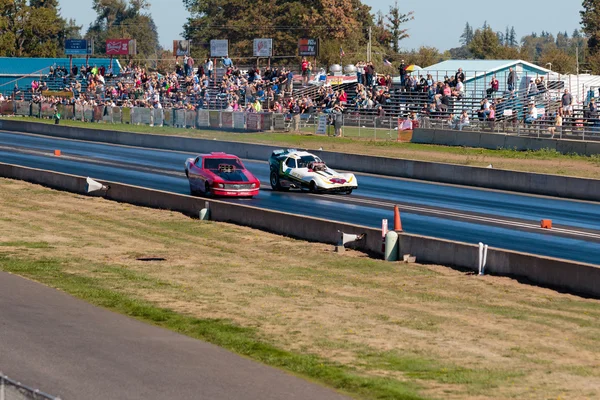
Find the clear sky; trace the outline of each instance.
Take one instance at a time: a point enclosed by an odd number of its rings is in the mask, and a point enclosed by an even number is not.
[[[485,3],[480,0],[445,1],[437,0],[399,0],[398,4],[402,12],[414,11],[414,20],[406,24],[411,38],[402,41],[401,46],[405,51],[422,46],[432,46],[442,50],[459,46],[459,38],[467,21],[475,27],[480,27],[486,21],[495,30],[504,32],[507,25],[514,26],[519,39],[523,36],[532,32],[548,31],[555,35],[558,31],[572,33],[574,29],[580,28],[580,20],[581,0],[549,0],[545,2],[536,2],[528,0],[505,0]],[[152,6],[150,11],[158,28],[160,43],[165,47],[170,48],[174,39],[180,39],[182,27],[189,15],[183,6],[183,0],[149,0]],[[96,17],[91,7],[92,0],[59,0],[63,17],[76,19],[77,23],[84,26],[83,32]],[[380,10],[386,14],[394,0],[363,0],[363,3],[370,5],[374,13]]]

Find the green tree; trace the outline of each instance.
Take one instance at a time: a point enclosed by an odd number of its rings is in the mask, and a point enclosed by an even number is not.
[[[460,43],[464,46],[468,46],[471,42],[473,38],[473,33],[474,35],[473,29],[467,21],[464,30],[461,36],[460,37]]]
[[[397,0],[396,0],[393,6],[390,6],[389,12],[387,16],[388,21],[387,28],[391,34],[392,38],[391,46],[394,52],[399,53],[399,45],[400,41],[404,39],[409,37],[408,30],[402,28],[403,24],[409,21],[414,19],[413,12],[411,11],[405,14],[400,11]]]
[[[486,27],[481,29],[477,29],[473,35],[473,39],[468,47],[475,58],[482,59],[492,59],[496,58],[501,46],[496,34],[486,23]]]
[[[93,38],[95,42],[95,52],[102,54],[106,52],[106,40],[113,38],[136,39],[137,47],[137,54],[142,58],[156,58],[159,50],[158,35],[156,26],[152,18],[146,11],[149,7],[149,3],[145,0],[104,0],[93,0],[93,8],[97,15],[95,22],[91,24],[86,33],[86,38]]]
[[[583,0],[583,9],[580,13],[583,30],[588,35],[588,42],[587,42],[590,54],[594,55],[598,53],[600,49],[600,1],[596,0]],[[572,34],[573,38],[578,38],[579,34],[578,29]]]
[[[517,47],[518,45],[517,37],[516,36],[516,32],[514,26],[511,29],[510,33],[509,46],[512,47]]]
[[[545,67],[551,64],[552,70],[562,74],[574,74],[576,69],[576,62],[575,58],[571,56],[563,50],[557,48],[553,48],[543,52],[539,60],[539,65]]]
[[[382,27],[382,20],[375,23],[370,7],[357,0],[257,0],[250,2],[243,0],[182,0],[190,15],[184,27],[183,36],[194,44],[192,51],[196,57],[208,55],[210,39],[229,39],[230,53],[233,58],[252,58],[252,42],[254,38],[273,38],[274,55],[295,57],[299,37],[316,38],[321,39],[320,60],[326,62],[339,61],[339,50],[341,46],[346,54],[346,60],[351,60],[355,57],[364,58],[369,28],[372,28],[373,46],[373,53],[387,53],[391,47],[389,36]],[[380,41],[386,41],[383,45]]]
[[[60,16],[57,0],[32,0],[29,4],[24,0],[0,0],[0,55],[7,56],[54,57],[61,54],[63,49],[67,22]]]
[[[414,50],[405,56],[406,60],[411,64],[415,64],[420,66],[424,68],[428,67],[442,61],[443,57],[440,53],[438,49],[434,47],[421,46],[416,52]]]

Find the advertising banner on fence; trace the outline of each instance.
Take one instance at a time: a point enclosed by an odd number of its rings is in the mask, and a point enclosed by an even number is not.
[[[276,131],[284,131],[285,129],[285,116],[282,114],[274,114],[273,117],[273,129]]]
[[[260,125],[261,120],[260,115],[259,115],[255,113],[248,113],[246,117],[246,124],[247,128],[246,129],[250,131],[260,131],[261,129],[261,123]]]
[[[317,134],[326,135],[327,133],[327,115],[319,115],[317,128],[316,133]]]
[[[127,107],[123,107],[122,110],[121,115],[122,123],[127,124],[131,124],[131,108]]]
[[[52,117],[54,110],[53,112],[53,107],[51,103],[41,103],[41,111],[40,113],[41,117]]]
[[[83,105],[79,104],[75,104],[75,113],[74,118],[77,120],[83,121],[84,117],[83,109]]]
[[[175,116],[174,125],[178,127],[185,127],[185,110],[181,109],[180,109],[174,111]]]
[[[195,128],[196,116],[196,111],[192,110],[186,110],[185,113],[185,126],[189,128]]]
[[[263,113],[259,114],[261,119],[261,123],[260,125],[263,131],[264,130],[271,130],[272,122],[272,113]]]
[[[178,56],[182,56],[189,55],[190,53],[190,41],[188,40],[174,40],[173,43],[173,55],[177,57]]]
[[[122,115],[121,108],[119,107],[112,107],[112,122],[115,123],[121,123],[122,121]]]
[[[84,120],[88,121],[92,121],[93,119],[93,108],[90,106],[84,105],[84,109],[83,107],[84,113]]]
[[[140,120],[141,124],[147,125],[151,125],[152,123],[152,109],[146,108],[136,108],[136,114],[137,112],[140,116]]]
[[[131,52],[133,49],[134,51],[135,43],[134,45],[135,40],[125,39],[106,39],[106,55],[122,55],[135,54],[135,50],[132,54]]]
[[[318,56],[318,39],[299,39],[298,48],[298,52],[299,56],[307,56],[314,57]]]
[[[173,121],[173,110],[169,108],[165,108],[167,109],[163,109],[163,125],[166,126],[173,126],[174,122]]]
[[[228,40],[220,40],[214,39],[210,41],[210,51],[211,57],[215,58],[220,57],[227,57],[228,55]]]
[[[209,119],[210,127],[213,128],[219,128],[220,126],[220,112],[218,111],[209,111]]]
[[[208,127],[210,126],[209,121],[209,112],[206,110],[198,110],[197,117],[197,127]]]
[[[135,107],[131,108],[131,124],[136,125],[140,125],[141,121],[141,115],[139,111],[139,108]]]
[[[104,114],[104,110],[105,106],[99,105],[101,106],[94,106],[93,111],[93,120],[96,122],[101,122],[103,119]]]
[[[221,127],[224,128],[233,128],[233,113],[231,112],[222,112],[221,115]]]
[[[254,39],[253,52],[254,57],[272,57],[272,39],[266,39]]]
[[[153,125],[156,126],[163,126],[163,109],[160,109],[156,108],[158,109],[153,109]]]
[[[65,55],[89,55],[93,54],[93,40],[88,41],[84,39],[67,39],[65,42]]]
[[[31,110],[30,104],[27,102],[17,102],[16,105],[16,115],[27,116],[31,115],[30,114]]]
[[[5,101],[1,103],[0,104],[0,113],[3,115],[13,115],[14,113],[14,108],[15,106],[13,101]]]
[[[234,125],[234,129],[238,129],[241,130],[245,129],[245,113],[241,112],[234,112],[233,119]]]

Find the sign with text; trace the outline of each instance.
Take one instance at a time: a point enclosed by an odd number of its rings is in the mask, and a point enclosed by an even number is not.
[[[254,57],[272,57],[272,39],[254,39],[253,52]]]
[[[65,55],[91,55],[93,51],[92,50],[92,42],[84,39],[67,39],[65,42]]]
[[[227,57],[228,55],[228,40],[216,40],[216,39],[210,41],[210,51],[211,57],[215,58],[218,57]]]
[[[307,56],[314,57],[318,56],[318,39],[299,39],[299,45],[298,43],[299,52],[299,56]]]
[[[125,39],[106,39],[106,55],[122,55],[135,54],[135,40]]]
[[[190,41],[188,40],[174,40],[173,43],[173,54],[175,57],[188,55],[189,57],[190,51]]]

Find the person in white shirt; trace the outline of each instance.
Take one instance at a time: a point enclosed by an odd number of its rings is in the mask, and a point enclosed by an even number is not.
[[[213,62],[209,57],[206,61],[204,67],[206,75],[207,73],[207,78],[211,79],[213,71]]]
[[[528,114],[525,120],[526,123],[532,123],[537,120],[538,116],[538,111],[534,103],[532,103]]]
[[[466,110],[463,110],[458,121],[455,125],[455,129],[462,130],[464,127],[469,125],[469,118],[468,114]]]

